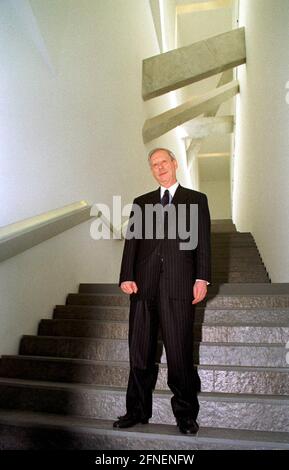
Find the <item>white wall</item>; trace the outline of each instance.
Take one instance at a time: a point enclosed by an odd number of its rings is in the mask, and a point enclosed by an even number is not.
[[[179,148],[174,130],[145,148],[142,142],[141,130],[145,119],[167,109],[170,105],[166,96],[144,104],[141,97],[142,59],[160,53],[148,0],[81,0],[18,0],[19,9],[15,11],[11,1],[0,2],[0,41],[1,75],[0,83],[1,175],[0,187],[1,205],[0,226],[83,199],[111,204],[113,194],[121,194],[124,204],[132,202],[133,197],[156,187],[148,168],[146,156],[149,148],[158,145],[167,146],[177,153]],[[89,235],[89,223],[85,223],[1,264],[0,277],[1,318],[0,323],[0,353],[15,353],[21,333],[35,334],[39,318],[51,316],[53,304],[64,302],[66,294],[77,289],[79,282],[117,282],[123,243],[116,241],[92,241]]]
[[[233,218],[239,231],[251,231],[255,239],[266,267],[273,282],[289,282],[289,251],[288,247],[289,233],[289,195],[288,191],[289,171],[289,141],[288,137],[289,123],[289,106],[286,102],[286,93],[285,86],[289,79],[289,62],[288,47],[289,25],[289,0],[240,0],[240,26],[246,26],[247,65],[241,67],[238,74],[241,92],[238,101],[237,117],[235,166],[234,173]]]
[[[227,180],[205,181],[200,182],[200,191],[205,193],[207,195],[208,199],[209,206],[211,219],[231,219],[231,207],[230,186],[230,182],[227,178]]]

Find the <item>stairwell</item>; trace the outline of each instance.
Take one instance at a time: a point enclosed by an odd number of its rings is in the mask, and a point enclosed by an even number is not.
[[[128,356],[128,297],[121,293],[117,285],[81,284],[77,294],[68,294],[65,305],[56,305],[51,320],[40,320],[38,336],[23,336],[18,356],[2,356],[0,366],[0,449],[7,449],[180,449],[185,450],[208,449],[289,449],[289,367],[286,361],[286,344],[289,338],[289,284],[271,284],[251,233],[238,233],[231,221],[212,221],[213,283],[210,287],[207,300],[197,306],[195,314],[195,362],[201,383],[199,424],[201,429],[196,436],[181,435],[175,423],[170,404],[171,393],[166,383],[167,374],[165,352],[160,349],[161,361],[160,370],[154,397],[154,412],[150,423],[123,430],[113,429],[112,421],[125,412],[125,395],[129,369]]]

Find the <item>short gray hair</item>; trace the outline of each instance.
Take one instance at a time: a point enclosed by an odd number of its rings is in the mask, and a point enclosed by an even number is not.
[[[150,165],[150,160],[153,154],[157,152],[158,151],[165,151],[170,156],[171,160],[177,160],[176,157],[172,151],[166,148],[162,148],[158,147],[159,148],[155,148],[149,152],[148,157],[148,161]]]

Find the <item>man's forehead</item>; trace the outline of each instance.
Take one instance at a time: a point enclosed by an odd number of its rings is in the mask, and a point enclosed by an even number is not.
[[[150,159],[152,160],[150,161],[156,160],[160,158],[162,158],[171,159],[170,155],[164,150],[159,150],[154,153],[153,154]]]

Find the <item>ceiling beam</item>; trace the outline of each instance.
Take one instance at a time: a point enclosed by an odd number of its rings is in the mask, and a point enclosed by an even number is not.
[[[189,138],[196,139],[200,139],[205,138],[213,134],[229,134],[233,132],[234,128],[234,115],[226,115],[228,116],[208,117],[202,117],[196,118],[186,123],[182,126]]]
[[[245,32],[244,28],[240,28],[200,41],[189,46],[180,48],[143,60],[142,89],[143,100],[147,100],[177,89],[242,64],[246,62],[245,36]]]
[[[143,138],[144,144],[154,139],[204,113],[206,113],[213,108],[220,105],[220,104],[236,95],[239,91],[239,82],[236,80],[210,91],[200,96],[191,99],[185,103],[161,114],[145,121],[143,128]]]

